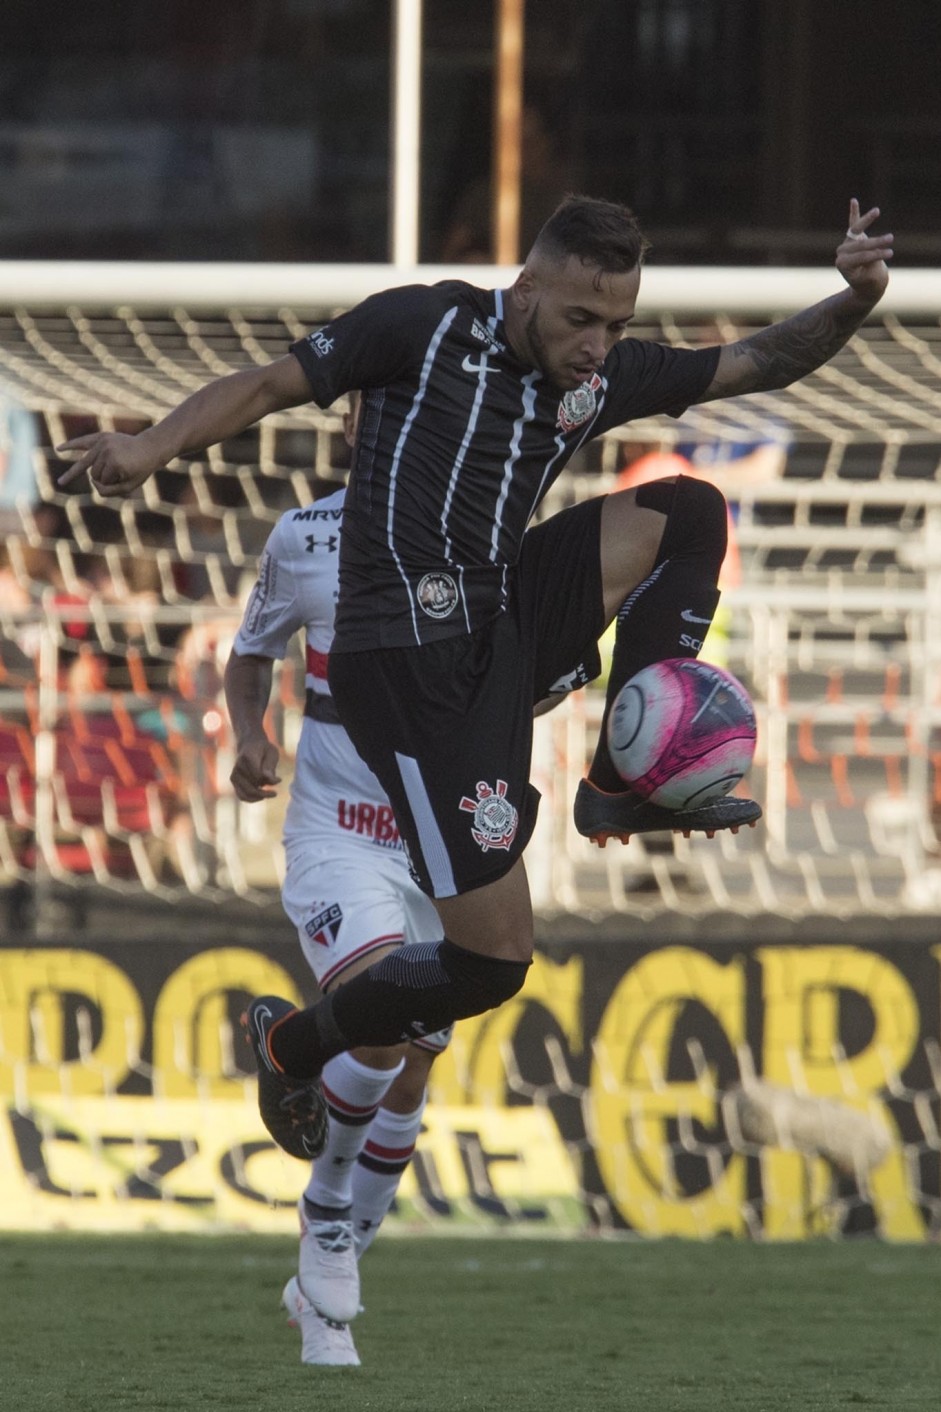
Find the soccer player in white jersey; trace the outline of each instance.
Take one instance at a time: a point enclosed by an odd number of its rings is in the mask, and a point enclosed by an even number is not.
[[[263,727],[275,660],[283,659],[297,631],[305,632],[306,704],[284,832],[287,870],[281,897],[320,988],[327,993],[397,946],[440,938],[442,930],[434,906],[412,882],[389,802],[339,723],[327,682],[327,662],[333,631],[343,499],[342,489],[308,506],[286,512],[272,531],[226,668],[225,693],[239,749],[231,780],[239,799],[248,803],[272,797],[278,782],[278,750]],[[330,1118],[326,1149],[316,1160],[299,1206],[301,1233],[298,1274],[285,1287],[283,1302],[303,1335],[303,1362],[355,1366],[359,1361],[348,1325],[359,1310],[358,1258],[368,1247],[390,1205],[419,1135],[429,1067],[448,1041],[447,1031],[394,1047],[361,1048],[336,1056],[324,1070],[323,1087]],[[346,434],[352,436],[352,416],[346,417]]]

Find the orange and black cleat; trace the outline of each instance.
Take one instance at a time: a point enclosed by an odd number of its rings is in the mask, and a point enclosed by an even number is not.
[[[272,1056],[269,1042],[271,1034],[280,1021],[297,1012],[295,1006],[280,997],[266,996],[253,1000],[241,1018],[258,1067],[258,1106],[263,1123],[278,1146],[295,1158],[310,1161],[320,1155],[326,1144],[328,1133],[328,1113],[319,1078],[297,1078],[284,1073]]]
[[[744,825],[754,827],[763,814],[760,807],[755,801],[727,795],[694,810],[670,810],[646,801],[629,790],[616,793],[605,792],[584,778],[578,785],[574,806],[574,820],[577,831],[603,848],[611,838],[626,844],[634,834],[658,832],[677,832],[688,838],[696,831],[710,838],[723,829],[736,833]]]

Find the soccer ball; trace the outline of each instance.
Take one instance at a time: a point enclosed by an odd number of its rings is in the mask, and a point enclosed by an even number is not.
[[[608,720],[608,747],[616,770],[637,794],[655,804],[673,810],[694,810],[728,793],[742,778],[752,762],[756,741],[755,707],[744,687],[730,672],[696,659],[676,658],[653,663],[628,680],[616,698]]]

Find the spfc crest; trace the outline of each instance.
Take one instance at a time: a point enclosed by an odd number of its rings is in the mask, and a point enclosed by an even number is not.
[[[327,947],[335,944],[342,919],[342,910],[339,904],[331,904],[321,909],[305,923],[305,932],[312,942]]]
[[[559,405],[557,424],[563,432],[569,432],[588,421],[595,413],[597,406],[597,393],[603,386],[600,376],[596,373],[578,388],[566,393]]]
[[[517,833],[518,823],[518,811],[505,797],[508,785],[498,778],[495,789],[483,782],[476,783],[477,798],[462,797],[459,809],[475,814],[471,831],[474,839],[484,852],[498,848],[508,850]]]

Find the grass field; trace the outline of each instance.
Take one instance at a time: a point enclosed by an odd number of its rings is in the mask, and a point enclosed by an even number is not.
[[[729,1242],[705,1244],[427,1238],[379,1240],[363,1265],[366,1312],[355,1325],[362,1369],[315,1369],[299,1364],[299,1335],[287,1326],[277,1301],[295,1255],[293,1243],[267,1237],[109,1237],[0,1235],[0,1405],[22,1412],[225,1408],[233,1412],[362,1412],[505,1408],[517,1412],[592,1412],[596,1409],[684,1412],[927,1408],[938,1406],[941,1377],[941,1248],[856,1243],[759,1246]]]

